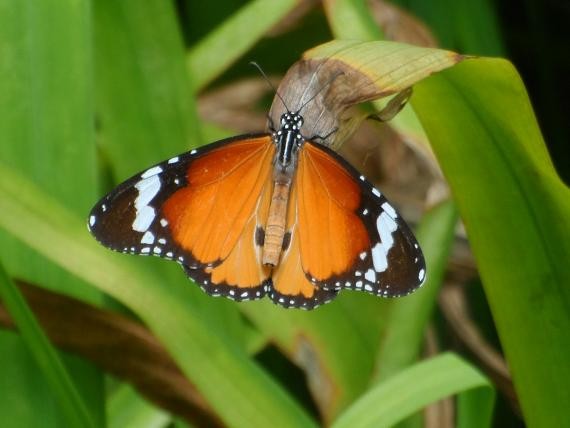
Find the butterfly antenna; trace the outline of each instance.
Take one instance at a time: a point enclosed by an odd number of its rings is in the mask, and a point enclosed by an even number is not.
[[[278,97],[281,100],[288,113],[290,110],[282,97],[274,86],[269,79],[259,64],[253,61],[252,60],[249,64],[255,67],[260,73],[266,81],[270,87]]]
[[[308,104],[328,86],[332,84],[337,77],[344,74],[342,71],[337,73],[333,76],[315,92],[311,98],[304,103],[302,105],[296,112],[296,114],[299,114],[304,107]]]

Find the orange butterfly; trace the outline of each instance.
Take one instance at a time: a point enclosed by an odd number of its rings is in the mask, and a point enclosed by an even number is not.
[[[281,116],[280,129],[270,134],[245,135],[219,141],[162,162],[125,181],[95,205],[88,218],[88,228],[98,241],[110,249],[126,253],[157,256],[180,262],[188,276],[210,295],[228,297],[237,301],[258,299],[268,295],[273,302],[285,307],[312,309],[335,298],[341,289],[353,289],[385,297],[407,295],[423,283],[426,271],[422,252],[414,236],[399,214],[379,191],[342,158],[328,148],[302,136],[303,116],[289,111]]]

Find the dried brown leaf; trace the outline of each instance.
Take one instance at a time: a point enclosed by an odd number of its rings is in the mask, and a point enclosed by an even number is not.
[[[62,349],[79,355],[95,364],[105,371],[132,384],[142,395],[166,410],[181,417],[193,425],[213,427],[222,426],[221,420],[215,415],[206,402],[191,383],[186,379],[178,367],[152,333],[142,325],[122,315],[93,307],[75,299],[48,291],[32,285],[18,282],[22,292],[45,332],[53,343]],[[4,307],[0,305],[0,325],[9,328],[14,328],[14,324]]]

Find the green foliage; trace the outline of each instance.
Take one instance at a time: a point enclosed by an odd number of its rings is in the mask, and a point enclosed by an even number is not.
[[[37,364],[40,368],[46,380],[50,385],[66,418],[69,425],[95,428],[95,424],[88,412],[86,406],[74,385],[62,362],[44,334],[18,288],[7,275],[4,269],[0,264],[0,296],[6,308],[10,314]]]
[[[457,66],[418,85],[414,104],[451,186],[473,247],[485,289],[510,366],[525,415],[529,423],[535,426],[560,426],[570,419],[568,411],[570,368],[567,352],[570,348],[570,318],[568,309],[570,305],[570,274],[565,261],[570,260],[570,232],[567,221],[570,216],[570,191],[557,176],[543,141],[522,83],[515,69],[506,60],[480,59]],[[434,118],[454,117],[444,124]]]
[[[426,213],[417,230],[428,262],[428,284],[414,296],[392,302],[346,291],[336,302],[312,312],[286,311],[265,301],[239,304],[209,297],[189,282],[175,264],[114,254],[100,247],[87,233],[83,217],[108,185],[165,158],[201,144],[214,127],[197,116],[196,95],[255,47],[273,26],[293,11],[298,2],[253,0],[191,46],[186,48],[180,26],[186,25],[171,1],[45,0],[33,2],[0,4],[0,139],[0,259],[11,277],[21,278],[99,306],[110,306],[131,312],[150,328],[214,412],[228,426],[317,426],[316,417],[290,387],[304,384],[304,378],[283,381],[257,361],[254,354],[269,342],[304,371],[323,421],[334,426],[392,426],[441,398],[458,393],[458,426],[489,426],[494,402],[494,387],[472,365],[449,353],[417,364],[427,326],[432,322],[435,300],[443,279],[458,212],[465,224],[527,423],[531,426],[559,426],[570,418],[568,406],[570,306],[569,274],[565,265],[570,258],[570,194],[554,171],[520,78],[510,63],[503,60],[474,59],[433,76],[418,84],[410,107],[397,119],[396,129],[431,144],[455,197]],[[171,418],[122,385],[107,394],[100,385],[103,374],[85,362],[71,363],[63,356],[69,374],[36,326],[24,302],[7,276],[0,285],[3,303],[18,325],[33,358],[26,358],[13,333],[0,333],[1,371],[0,411],[13,416],[13,425],[61,426],[64,417],[74,418],[76,426],[104,426],[103,402],[107,402],[109,426],[164,426]],[[373,40],[383,36],[367,12],[366,1],[324,2],[329,28],[337,37]],[[486,32],[485,44],[477,47],[473,24],[444,29],[470,51],[501,53],[502,47],[491,10],[485,6],[477,14]],[[377,61],[376,74],[392,61],[402,61],[396,44],[378,43],[346,52],[350,64],[363,67]],[[416,63],[408,70],[386,71],[377,85],[397,75],[418,78],[452,65],[456,58],[441,50],[409,49],[414,58],[443,58],[441,67]],[[462,20],[472,24],[468,2],[457,2],[454,9]],[[42,374],[24,378],[19,373]]]
[[[458,415],[458,426],[463,427],[467,426],[486,427],[490,426],[491,416],[494,400],[494,391],[488,380],[480,373],[471,366],[452,354],[443,354],[430,360],[422,362],[402,371],[388,380],[373,387],[346,410],[333,425],[333,428],[354,427],[390,427],[403,420],[428,404],[453,394],[460,393],[459,399],[465,403],[476,400],[478,413],[470,413],[468,423],[460,422],[466,420],[462,413]],[[469,409],[469,404],[465,404],[465,409]]]

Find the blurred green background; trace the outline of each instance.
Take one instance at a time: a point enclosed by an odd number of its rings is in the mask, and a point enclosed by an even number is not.
[[[568,30],[569,7],[565,2],[465,0],[333,1],[256,0],[252,1],[8,0],[0,1],[0,299],[0,427],[65,426],[153,427],[188,426],[318,426],[561,426],[569,420],[570,349],[569,202],[570,163],[567,120]],[[428,284],[413,297],[388,301],[345,291],[335,302],[313,312],[285,311],[267,302],[236,303],[208,297],[186,279],[178,266],[161,260],[123,256],[102,250],[87,233],[83,220],[98,198],[128,176],[172,155],[225,136],[263,128],[273,94],[248,62],[255,59],[277,81],[305,50],[333,39],[389,39],[487,57],[503,57],[513,62],[485,59],[464,63],[418,84],[411,104],[393,125],[366,125],[342,152],[380,186],[411,221],[425,250],[431,274]],[[421,145],[429,141],[438,162],[426,157]],[[34,318],[39,321],[56,350],[46,341]]]

